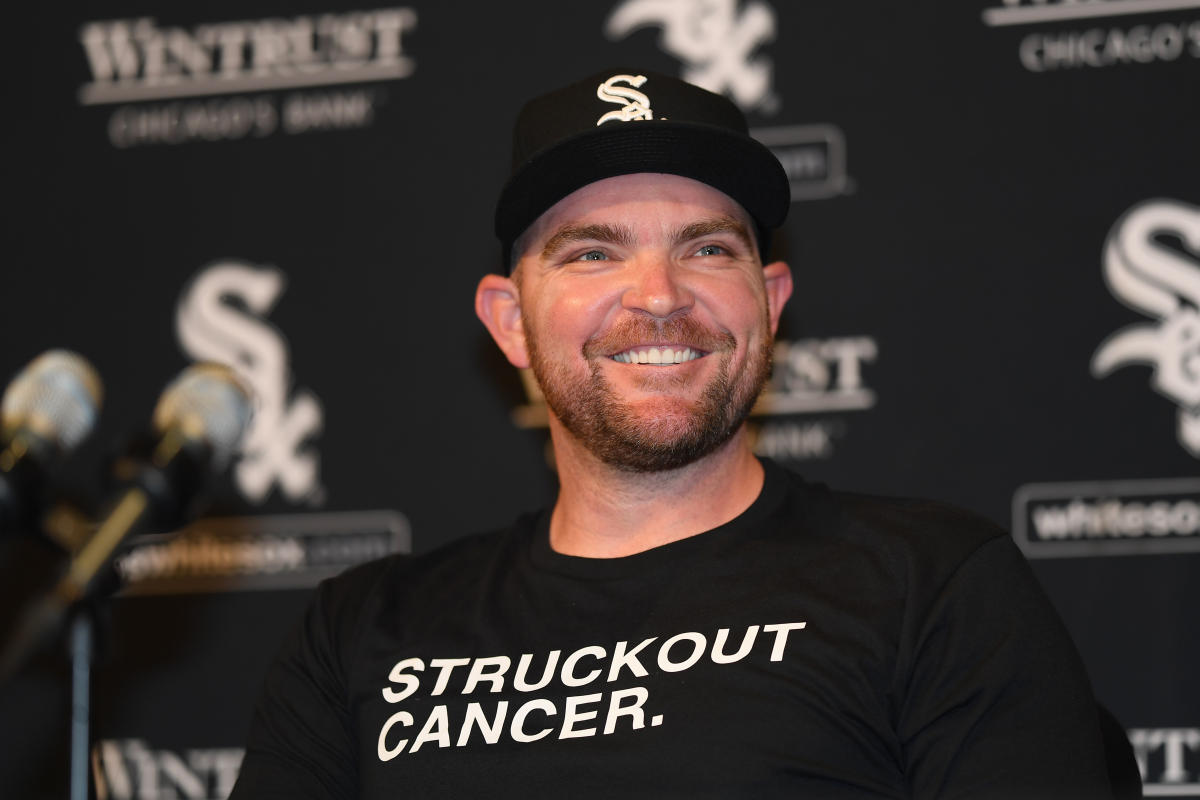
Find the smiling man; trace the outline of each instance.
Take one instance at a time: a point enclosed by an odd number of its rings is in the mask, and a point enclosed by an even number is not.
[[[762,266],[749,215],[729,196],[695,179],[668,174],[636,173],[591,182],[555,203],[522,234],[513,277],[487,276],[477,294],[477,311],[513,365],[532,368],[548,404],[552,440],[562,487],[551,521],[551,543],[558,552],[584,556],[628,555],[715,527],[747,509],[763,485],[762,467],[749,450],[743,422],[769,374],[773,335],[791,288],[790,272],[782,261]],[[680,505],[679,498],[704,497],[706,502]]]
[[[516,121],[513,174],[497,204],[496,231],[510,260],[508,275],[487,275],[477,287],[476,312],[512,364],[532,369],[545,396],[561,491],[551,508],[417,558],[394,557],[360,567],[322,585],[306,619],[268,677],[234,798],[545,797],[879,797],[1048,798],[1109,796],[1095,705],[1078,654],[1007,534],[966,513],[933,503],[838,494],[754,457],[743,423],[769,374],[774,335],[793,282],[786,263],[765,261],[770,231],[782,223],[789,204],[787,179],[773,155],[747,135],[745,120],[729,101],[670,77],[613,69],[533,100]]]

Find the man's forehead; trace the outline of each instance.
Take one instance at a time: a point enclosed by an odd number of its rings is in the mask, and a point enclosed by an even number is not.
[[[742,206],[721,191],[701,182],[681,176],[653,173],[637,173],[609,178],[586,185],[559,201],[537,218],[520,239],[525,251],[547,240],[566,228],[600,225],[629,229],[630,216],[635,221],[643,218],[646,212],[653,211],[671,219],[674,228],[699,220],[712,221],[724,219],[733,221],[747,234],[754,229],[752,219]]]

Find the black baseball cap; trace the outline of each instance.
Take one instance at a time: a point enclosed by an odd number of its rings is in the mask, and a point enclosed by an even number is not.
[[[514,127],[511,173],[495,208],[495,231],[504,248],[505,260],[511,260],[514,241],[546,210],[577,189],[605,178],[643,172],[673,174],[695,179],[715,188],[737,201],[754,221],[761,255],[765,258],[771,230],[782,225],[790,205],[790,187],[785,171],[770,150],[749,136],[745,117],[729,99],[679,79],[643,70],[614,67],[531,100],[520,110]]]

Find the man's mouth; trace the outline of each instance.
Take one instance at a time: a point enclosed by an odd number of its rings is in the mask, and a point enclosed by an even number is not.
[[[585,358],[598,360],[605,358],[621,364],[661,366],[681,365],[704,358],[715,352],[732,352],[736,344],[733,335],[727,331],[711,330],[689,315],[667,320],[651,320],[636,316],[623,319],[604,332],[587,341],[582,349]]]
[[[610,357],[619,363],[634,364],[667,365],[679,364],[698,359],[708,354],[703,351],[684,346],[663,346],[638,346],[614,354]]]

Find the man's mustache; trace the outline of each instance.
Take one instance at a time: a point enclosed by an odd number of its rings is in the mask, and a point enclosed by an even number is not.
[[[698,322],[691,314],[662,320],[638,316],[626,317],[607,330],[592,337],[584,344],[583,352],[586,357],[607,357],[638,346],[660,344],[680,345],[708,353],[723,350],[733,350],[736,345],[735,337],[728,331],[713,330]]]

